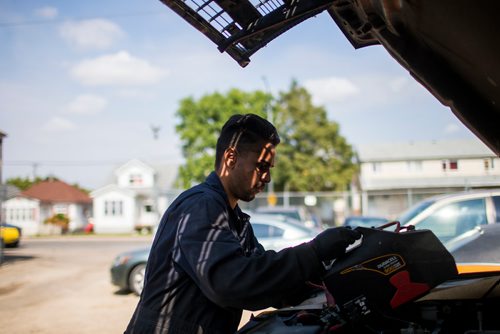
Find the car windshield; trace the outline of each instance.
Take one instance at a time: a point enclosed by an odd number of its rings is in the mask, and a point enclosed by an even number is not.
[[[435,200],[428,200],[419,203],[412,207],[411,207],[401,215],[398,219],[399,222],[403,225],[404,225],[435,202]]]
[[[263,213],[269,215],[269,214],[276,215],[280,215],[288,217],[294,219],[298,221],[301,221],[301,217],[299,212],[296,210],[285,210],[273,209],[259,208],[256,212]]]
[[[346,220],[345,225],[352,226],[357,226],[370,228],[371,227],[376,227],[384,224],[388,222],[385,218],[369,217],[351,217]]]

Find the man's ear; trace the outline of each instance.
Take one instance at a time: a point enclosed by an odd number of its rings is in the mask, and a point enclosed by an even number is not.
[[[236,164],[237,158],[237,154],[236,150],[232,147],[228,147],[224,153],[224,159],[225,165],[229,168],[233,168]]]

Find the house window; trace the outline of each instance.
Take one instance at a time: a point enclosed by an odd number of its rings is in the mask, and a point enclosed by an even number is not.
[[[494,159],[493,159],[488,158],[483,160],[484,164],[484,169],[487,170],[493,170],[494,168]]]
[[[442,170],[445,171],[449,169],[450,170],[458,170],[458,161],[456,160],[443,160],[442,163]]]
[[[104,202],[104,215],[107,216],[122,216],[123,214],[123,202],[118,200],[110,200]]]
[[[142,185],[143,183],[143,179],[142,174],[130,174],[129,179],[129,184],[132,185]]]
[[[53,208],[54,214],[62,214],[67,215],[68,213],[68,209],[67,205],[59,204],[56,205],[55,204]]]

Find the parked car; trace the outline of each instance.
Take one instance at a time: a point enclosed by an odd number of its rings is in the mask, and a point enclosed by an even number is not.
[[[496,263],[500,265],[500,224],[489,224],[477,226],[473,229],[466,232],[453,239],[450,240],[444,244],[454,257],[458,263],[472,263],[476,265],[487,263]]]
[[[278,251],[284,248],[294,246],[309,241],[320,232],[318,230],[305,227],[299,222],[291,218],[280,215],[270,215],[252,214],[251,219],[252,227],[257,238],[266,250],[273,250]],[[112,284],[125,291],[130,291],[137,295],[141,294],[144,282],[145,268],[149,254],[150,248],[143,248],[121,253],[117,255],[112,264],[110,270]]]
[[[22,234],[22,230],[20,227],[6,223],[2,223],[0,226],[0,236],[3,240],[4,245],[7,247],[17,247],[19,246]]]
[[[130,291],[137,295],[141,294],[143,288],[145,269],[149,254],[150,248],[143,248],[121,253],[115,257],[110,269],[111,279],[112,284],[125,291]]]
[[[413,225],[419,229],[431,229],[442,242],[447,242],[478,226],[493,224],[500,222],[500,189],[491,190],[473,191],[441,195],[436,196],[423,200],[407,210],[398,219],[402,225]]]
[[[306,208],[301,206],[267,206],[263,207],[258,207],[255,211],[256,213],[272,215],[279,215],[286,216],[301,222],[307,227],[314,228],[320,228],[322,224],[320,219],[308,212]]]
[[[344,221],[343,225],[346,226],[355,227],[359,226],[364,227],[377,227],[385,224],[389,222],[389,220],[383,217],[369,216],[348,216]]]
[[[251,216],[251,223],[256,237],[266,250],[273,250],[278,251],[284,248],[294,246],[309,241],[317,235],[321,231],[318,229],[310,228],[303,225],[300,221],[281,215],[255,214]]]

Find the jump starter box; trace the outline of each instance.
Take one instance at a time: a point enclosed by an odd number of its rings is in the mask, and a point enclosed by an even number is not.
[[[411,230],[399,231],[399,223],[396,231],[390,231],[383,229],[356,227],[363,235],[362,244],[334,262],[324,278],[324,284],[342,313],[350,319],[357,319],[378,313],[389,314],[397,308],[422,296],[434,287],[445,281],[457,277],[457,270],[455,262],[452,256],[430,230]]]

